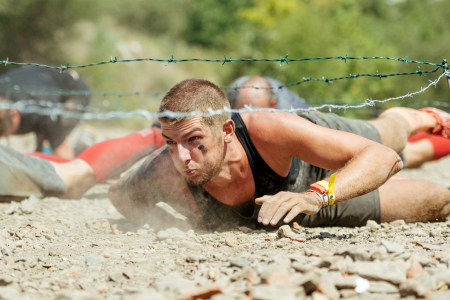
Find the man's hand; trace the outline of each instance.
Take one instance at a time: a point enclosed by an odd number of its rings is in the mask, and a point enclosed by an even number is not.
[[[283,221],[287,223],[291,222],[298,214],[302,213],[310,215],[316,214],[322,208],[322,201],[318,195],[314,192],[308,192],[300,194],[289,192],[280,192],[272,196],[265,196],[255,199],[255,203],[262,206],[259,213],[258,222],[268,226],[269,223],[273,226],[277,224],[282,217],[288,213]]]

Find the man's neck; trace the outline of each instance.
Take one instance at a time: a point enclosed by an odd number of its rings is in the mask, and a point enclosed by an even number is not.
[[[250,167],[246,153],[244,149],[238,139],[234,137],[234,139],[231,143],[227,144],[225,151],[225,156],[222,168],[208,183],[202,186],[207,190],[212,189],[219,189],[226,188],[245,178],[245,174],[249,171]]]

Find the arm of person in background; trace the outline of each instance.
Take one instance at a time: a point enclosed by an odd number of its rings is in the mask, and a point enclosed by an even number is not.
[[[254,144],[263,158],[274,171],[283,176],[288,175],[279,173],[288,172],[291,161],[294,156],[308,163],[325,169],[338,171],[335,181],[335,187],[336,203],[369,193],[379,187],[402,168],[401,160],[395,151],[385,146],[354,134],[321,127],[292,114],[284,113],[277,114],[262,112],[248,115],[246,122]],[[300,213],[313,214],[317,213],[322,207],[322,201],[316,193],[301,193],[281,192],[275,195],[269,195],[256,199],[256,203],[262,205],[258,221],[266,224],[277,224],[282,217],[287,214],[284,221],[289,222]]]

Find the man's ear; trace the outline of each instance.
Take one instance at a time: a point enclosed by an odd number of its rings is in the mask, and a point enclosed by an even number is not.
[[[224,140],[226,143],[230,143],[233,140],[235,127],[234,121],[230,119],[229,118],[223,126],[223,130]]]
[[[271,98],[270,101],[270,108],[276,109],[277,107],[277,99],[273,98]]]

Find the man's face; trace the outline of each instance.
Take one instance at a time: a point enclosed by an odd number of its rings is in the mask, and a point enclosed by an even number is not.
[[[202,121],[202,117],[194,117],[183,121],[173,125],[170,125],[162,121],[162,133],[175,166],[179,172],[186,180],[190,185],[203,185],[210,181],[221,169],[224,161],[224,148],[223,133],[219,136],[214,137],[210,127]]]

